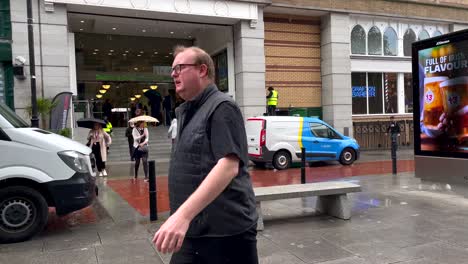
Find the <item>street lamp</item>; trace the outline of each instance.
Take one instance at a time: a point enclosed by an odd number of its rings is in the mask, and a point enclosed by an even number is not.
[[[36,89],[35,63],[34,44],[33,24],[32,11],[32,0],[27,0],[27,13],[28,35],[29,57],[30,66],[31,98],[31,105],[32,109],[31,124],[32,127],[39,127],[38,112],[37,102]]]

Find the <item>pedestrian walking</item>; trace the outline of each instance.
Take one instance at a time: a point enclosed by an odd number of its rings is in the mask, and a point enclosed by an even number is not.
[[[155,234],[153,240],[158,251],[165,253],[173,252],[170,264],[189,263],[240,263],[245,264],[258,263],[256,233],[257,214],[253,189],[248,170],[247,142],[243,118],[239,108],[229,95],[220,92],[214,83],[214,65],[212,59],[204,50],[194,47],[187,48],[177,47],[174,52],[175,58],[172,67],[171,75],[175,83],[176,91],[186,102],[180,105],[175,111],[179,125],[177,137],[172,154],[169,171],[169,191],[171,215]]]
[[[145,181],[148,181],[148,147],[149,135],[148,130],[145,126],[145,122],[139,120],[133,129],[132,134],[134,142],[133,145],[135,149],[133,156],[135,160],[135,170],[134,179],[137,179],[139,167],[141,160],[143,161],[143,167],[145,178],[144,176]]]
[[[174,145],[177,134],[177,118],[176,120],[175,115],[172,111],[171,114],[171,116],[172,120],[170,126],[168,130],[168,139],[169,137],[172,141],[172,145]]]
[[[98,171],[98,176],[103,177],[107,176],[106,168],[105,164],[107,159],[107,148],[112,142],[110,135],[106,133],[103,129],[101,124],[95,122],[93,129],[91,129],[87,137],[88,143],[91,148],[96,160],[96,164]]]
[[[133,134],[132,134],[134,126],[134,123],[132,122],[128,122],[128,126],[126,130],[125,135],[126,136],[128,141],[129,153],[132,162],[133,161],[135,160],[133,156],[134,152],[135,149],[133,145],[134,143]]]

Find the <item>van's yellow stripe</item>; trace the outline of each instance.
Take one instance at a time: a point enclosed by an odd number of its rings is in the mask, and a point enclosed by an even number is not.
[[[303,128],[303,117],[300,117],[299,120],[299,125],[298,140],[298,144],[300,149],[303,148],[302,140]]]

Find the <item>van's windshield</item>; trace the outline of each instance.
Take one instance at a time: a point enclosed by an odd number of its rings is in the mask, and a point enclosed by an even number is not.
[[[0,103],[0,116],[1,116],[7,120],[13,127],[18,128],[24,128],[29,127],[29,124],[28,124],[11,110],[9,107],[2,103]]]

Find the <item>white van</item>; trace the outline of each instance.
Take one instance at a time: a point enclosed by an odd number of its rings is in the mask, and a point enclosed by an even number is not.
[[[91,204],[97,193],[97,189],[95,185],[95,172],[93,168],[94,160],[91,156],[91,149],[84,145],[62,136],[36,128],[32,128],[5,105],[0,102],[0,243],[7,243],[17,242],[26,240],[38,233],[45,227],[48,219],[48,207],[55,207],[57,215],[64,215],[83,208]]]
[[[290,167],[292,162],[300,162],[302,154],[301,149],[305,147],[306,161],[323,161],[336,160],[345,165],[349,165],[359,158],[359,146],[355,139],[342,135],[326,123],[319,119],[307,117],[281,116],[262,116],[256,117],[248,118],[246,125],[249,159],[254,162],[257,166],[262,166],[266,163],[272,163],[276,169],[286,169]]]

